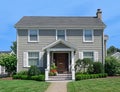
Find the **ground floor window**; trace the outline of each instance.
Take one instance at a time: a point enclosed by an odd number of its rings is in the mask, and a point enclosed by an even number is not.
[[[94,60],[94,52],[83,52],[83,58],[88,58],[92,60],[93,62]]]
[[[37,65],[38,67],[39,63],[39,52],[28,52],[28,66],[35,65]]]

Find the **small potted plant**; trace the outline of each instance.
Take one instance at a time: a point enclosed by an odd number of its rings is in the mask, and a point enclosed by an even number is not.
[[[52,63],[50,67],[50,71],[49,75],[52,76],[56,76],[57,74],[57,68],[55,64],[56,63]]]

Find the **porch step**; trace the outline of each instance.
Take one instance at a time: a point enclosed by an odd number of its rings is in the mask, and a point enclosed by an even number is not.
[[[72,80],[72,74],[57,74],[57,76],[49,76],[49,80],[52,81],[61,81],[68,80]]]

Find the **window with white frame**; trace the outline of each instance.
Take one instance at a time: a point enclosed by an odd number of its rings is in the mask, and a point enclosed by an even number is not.
[[[83,41],[86,42],[93,42],[93,30],[84,30],[83,35]]]
[[[94,60],[94,52],[90,51],[92,52],[83,52],[83,58],[88,58],[92,60],[93,62]]]
[[[34,65],[38,66],[39,64],[39,52],[28,52],[28,66]]]
[[[57,30],[57,35],[56,33],[57,39],[57,40],[60,39],[65,40],[65,30]]]
[[[36,30],[29,30],[29,42],[38,42],[38,35],[39,37],[38,32],[40,31]]]

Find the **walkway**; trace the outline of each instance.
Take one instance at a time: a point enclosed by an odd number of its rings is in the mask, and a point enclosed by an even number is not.
[[[50,86],[48,88],[45,92],[67,92],[67,81],[60,81],[58,82],[51,82]]]

